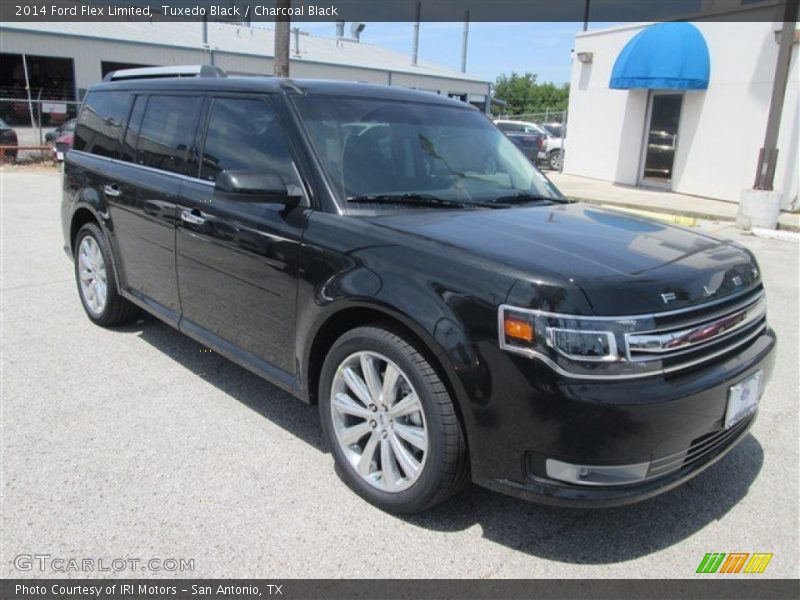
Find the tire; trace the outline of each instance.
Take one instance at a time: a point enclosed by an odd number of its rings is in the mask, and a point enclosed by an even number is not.
[[[554,150],[549,153],[548,159],[548,166],[551,170],[558,171],[561,169],[563,155],[561,150]]]
[[[109,326],[121,324],[131,321],[138,313],[138,308],[119,294],[113,266],[113,256],[109,243],[99,227],[93,223],[88,223],[79,229],[74,242],[74,269],[78,293],[87,316],[96,324],[102,326]],[[90,291],[92,280],[95,284],[93,296]],[[93,249],[97,249],[98,255],[93,254]]]
[[[322,425],[340,475],[347,485],[365,500],[386,511],[407,514],[422,512],[444,501],[459,491],[467,482],[469,470],[464,436],[451,399],[441,379],[420,351],[401,335],[379,325],[355,328],[342,336],[331,347],[322,369],[319,391],[319,406]],[[399,372],[393,398],[384,398],[382,392],[376,404],[384,405],[373,411],[347,383],[347,369],[361,376],[364,385],[371,378],[364,376],[363,359],[374,366],[383,390],[391,389],[387,384],[390,366]],[[358,468],[373,439],[377,438],[367,474],[359,474]],[[341,438],[349,435],[350,427],[362,427],[367,432],[349,447]],[[426,433],[425,451],[419,449],[420,438],[408,435],[421,429]],[[413,412],[398,416],[385,408],[410,410],[414,405],[419,407]],[[354,402],[342,411],[342,393]],[[347,413],[350,409],[360,411],[359,416]],[[368,394],[370,385],[360,391]],[[412,437],[417,440],[414,444],[407,442]],[[408,452],[414,460],[408,462]],[[413,472],[415,461],[419,469]]]

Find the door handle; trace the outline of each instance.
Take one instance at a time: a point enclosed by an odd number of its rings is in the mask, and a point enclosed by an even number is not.
[[[205,223],[206,219],[198,214],[195,209],[189,210],[190,209],[185,209],[180,212],[180,217],[182,221],[188,224],[195,225],[201,225]]]
[[[114,197],[114,198],[122,196],[122,191],[118,188],[116,184],[109,184],[103,186],[104,194],[109,197]]]

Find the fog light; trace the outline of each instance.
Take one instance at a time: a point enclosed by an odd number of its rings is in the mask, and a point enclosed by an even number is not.
[[[649,462],[624,465],[580,465],[572,464],[553,459],[547,459],[545,463],[547,476],[552,479],[580,485],[598,486],[603,485],[622,485],[640,482],[645,479],[650,466]]]

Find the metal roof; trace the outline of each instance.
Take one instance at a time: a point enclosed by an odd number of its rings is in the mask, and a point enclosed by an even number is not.
[[[295,51],[295,42],[292,35],[290,57],[292,61],[303,61],[374,69],[425,76],[442,77],[476,82],[489,83],[484,79],[440,66],[423,62],[413,65],[409,55],[368,43],[317,36],[303,32],[299,37],[299,56]],[[13,22],[0,22],[0,29],[98,39],[109,41],[197,49],[202,47],[202,23],[198,22]],[[217,22],[208,22],[208,44],[217,52],[266,57],[274,57],[274,30]]]

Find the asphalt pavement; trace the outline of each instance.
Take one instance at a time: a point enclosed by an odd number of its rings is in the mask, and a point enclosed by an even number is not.
[[[90,324],[79,303],[70,262],[63,252],[59,218],[60,176],[55,169],[7,167],[0,171],[2,254],[2,391],[0,403],[1,468],[0,577],[111,576],[115,573],[41,570],[32,555],[93,560],[95,567],[119,558],[161,561],[122,570],[116,576],[245,577],[421,577],[518,577],[527,578],[642,577],[691,578],[706,552],[768,552],[774,555],[762,577],[799,577],[798,482],[798,405],[800,369],[798,365],[798,243],[745,236],[726,224],[702,222],[702,228],[738,240],[757,253],[768,294],[770,320],[779,337],[777,365],[751,434],[724,459],[687,484],[661,496],[633,506],[602,510],[563,509],[531,504],[472,486],[448,503],[420,516],[398,517],[380,511],[356,497],[339,479],[322,435],[316,407],[308,406],[149,316],[126,328],[104,329]],[[162,564],[168,559],[192,561],[193,570],[169,571]]]

